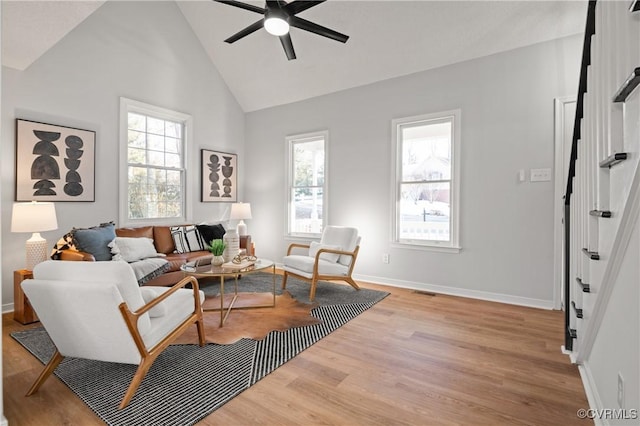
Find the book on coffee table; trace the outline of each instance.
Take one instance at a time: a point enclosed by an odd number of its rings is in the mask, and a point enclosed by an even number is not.
[[[241,263],[227,262],[221,265],[222,269],[238,270],[246,268],[255,264],[255,261],[243,260]]]

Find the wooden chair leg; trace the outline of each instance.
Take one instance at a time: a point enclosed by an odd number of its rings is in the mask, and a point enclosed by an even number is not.
[[[356,282],[350,277],[346,277],[348,278],[345,278],[345,281],[351,285],[351,286],[357,290],[360,290],[360,288]]]
[[[56,348],[56,351],[39,376],[31,387],[27,392],[26,396],[30,396],[37,392],[40,387],[48,378],[54,371],[60,363],[64,358]]]
[[[120,410],[126,407],[134,395],[146,374],[155,360],[155,357],[147,357],[143,358],[127,390],[119,407]]]
[[[198,334],[199,346],[204,346],[206,342],[205,341],[205,336],[204,323],[202,318],[200,318],[196,323],[197,330]]]
[[[318,279],[315,277],[313,277],[311,282],[310,297],[309,299],[311,303],[314,300],[316,292],[317,283]]]
[[[286,286],[288,275],[289,274],[285,271],[283,275],[282,287],[280,287],[284,290],[286,287]]]

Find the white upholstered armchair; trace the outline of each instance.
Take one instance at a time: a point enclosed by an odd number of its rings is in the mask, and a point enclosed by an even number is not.
[[[120,405],[122,409],[128,404],[157,356],[178,336],[191,325],[197,325],[200,347],[205,344],[204,328],[201,305],[204,300],[204,293],[199,290],[197,279],[188,277],[171,287],[139,287],[132,268],[125,261],[97,262],[46,261],[33,268],[34,279],[22,281],[22,288],[56,347],[56,351],[26,395],[28,396],[36,392],[66,356],[118,363],[138,364],[138,368]],[[183,288],[190,283],[193,288]]]
[[[308,244],[302,244],[294,243],[289,246],[287,254],[283,259],[283,267],[284,273],[282,286],[285,290],[288,276],[292,276],[310,282],[310,301],[314,300],[318,280],[333,281],[337,280],[346,282],[357,290],[360,288],[351,276],[358,255],[360,240],[357,229],[352,227],[334,226],[326,226],[323,231],[321,241]]]

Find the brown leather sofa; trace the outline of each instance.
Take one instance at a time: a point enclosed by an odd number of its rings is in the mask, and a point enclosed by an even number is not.
[[[155,286],[169,286],[175,284],[185,276],[179,267],[183,264],[201,257],[210,255],[210,251],[194,251],[186,253],[177,253],[175,244],[169,226],[142,226],[144,227],[126,228],[116,228],[115,231],[117,237],[146,237],[152,239],[157,252],[162,253],[166,255],[165,259],[169,262],[169,269],[162,274],[146,282],[144,285]],[[60,260],[91,261],[95,261],[94,256],[88,253],[67,249],[61,253]],[[253,255],[253,245],[251,241],[251,236],[240,236],[240,248],[246,250],[247,254]]]

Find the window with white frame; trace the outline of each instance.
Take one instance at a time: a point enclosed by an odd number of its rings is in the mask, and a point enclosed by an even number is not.
[[[189,199],[186,168],[186,147],[187,135],[191,126],[191,116],[124,98],[121,98],[121,122],[120,225],[150,222],[180,223],[188,221],[187,199]]]
[[[459,247],[459,171],[460,145],[460,110],[437,113],[393,120],[393,141],[394,167],[393,174],[395,207],[394,212],[394,243],[427,247],[435,247],[457,251]]]
[[[287,222],[288,235],[293,236],[315,237],[320,235],[326,222],[327,201],[327,175],[326,158],[328,131],[319,132],[287,137],[288,151],[288,196],[287,205],[288,209]]]

